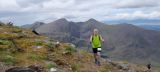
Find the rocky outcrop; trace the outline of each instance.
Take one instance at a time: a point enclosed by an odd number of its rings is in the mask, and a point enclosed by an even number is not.
[[[27,67],[14,67],[7,70],[4,72],[44,72],[42,67],[40,66],[35,65],[31,65]]]
[[[119,70],[123,72],[146,72],[147,70],[147,68],[145,67],[140,67],[136,65],[130,63],[120,62],[116,62],[110,61],[109,63],[114,67]]]

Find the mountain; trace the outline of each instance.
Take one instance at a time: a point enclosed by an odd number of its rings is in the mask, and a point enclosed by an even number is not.
[[[54,42],[56,41],[51,41],[48,37],[42,36],[37,35],[32,32],[32,30],[19,28],[20,27],[9,26],[0,24],[0,57],[0,72],[51,72],[50,70],[52,70],[52,72],[119,72],[119,71],[124,72],[144,72],[148,69],[144,66],[139,64],[135,64],[129,63],[125,61],[112,61],[103,59],[101,60],[102,64],[103,65],[99,66],[94,63],[94,58],[92,54],[87,52],[87,51],[79,49],[77,49],[70,43],[62,43],[58,44]],[[63,20],[59,20],[56,23],[62,22],[63,23],[68,21],[61,19]],[[153,70],[153,72],[157,72],[155,71]]]
[[[95,28],[99,29],[100,33],[106,41],[103,44],[103,49],[102,54],[105,58],[107,56],[116,60],[125,60],[131,62],[137,63],[141,63],[146,64],[151,62],[151,63],[159,65],[160,61],[160,55],[159,57],[160,49],[160,32],[158,31],[151,30],[147,30],[143,28],[129,24],[125,24],[109,25],[102,23],[94,19],[89,19],[88,21],[82,22],[72,22],[65,20],[67,19],[62,18],[62,19],[57,20],[47,24],[41,26],[36,29],[37,32],[43,35],[45,35],[51,38],[51,39],[55,39],[64,42],[70,42],[74,44],[78,47],[88,49],[84,47],[90,46],[89,45],[89,38],[92,33],[93,29]]]
[[[138,25],[141,27],[149,30],[153,30],[160,31],[160,25]]]
[[[35,29],[42,25],[46,24],[42,22],[36,22],[32,24],[21,25],[23,26],[20,27],[24,28]]]

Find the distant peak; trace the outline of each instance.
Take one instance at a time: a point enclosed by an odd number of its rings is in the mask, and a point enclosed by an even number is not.
[[[87,21],[96,21],[97,23],[97,20],[96,20],[92,18]]]
[[[44,24],[44,22],[37,21],[32,24]]]
[[[63,18],[61,18],[56,21],[67,21],[67,19]]]
[[[63,18],[59,19],[53,22],[60,23],[66,23],[70,22],[66,20],[68,19]]]
[[[100,22],[92,18],[87,21],[85,22],[94,23],[100,23]]]

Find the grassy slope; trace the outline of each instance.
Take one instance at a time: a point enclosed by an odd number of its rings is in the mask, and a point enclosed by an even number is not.
[[[31,30],[27,30],[16,27],[4,26],[0,26],[0,63],[4,64],[5,69],[16,66],[26,66],[34,64],[37,64],[42,66],[47,70],[52,67],[68,72],[111,72],[120,72],[120,69],[119,69],[113,65],[112,65],[109,63],[104,61],[102,66],[98,66],[94,64],[94,60],[93,55],[83,50],[77,50],[71,46],[66,43],[62,43],[60,47],[55,47],[53,42],[48,39],[47,37],[39,36],[36,35],[31,32]],[[142,66],[137,67],[138,65],[131,64],[134,66],[132,67],[134,67],[141,72],[141,70],[143,70]],[[0,72],[4,71],[2,70],[4,69],[0,68]],[[17,49],[21,49],[23,51],[18,51]],[[142,69],[137,69],[140,68]],[[121,71],[124,72],[126,71]],[[41,48],[38,48],[39,47]]]

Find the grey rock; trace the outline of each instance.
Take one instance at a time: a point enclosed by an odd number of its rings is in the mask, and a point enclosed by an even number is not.
[[[7,70],[4,72],[43,72],[43,68],[41,66],[35,65],[30,65],[32,66],[24,67],[14,67]]]

